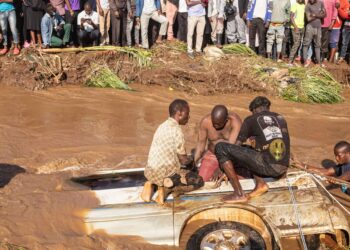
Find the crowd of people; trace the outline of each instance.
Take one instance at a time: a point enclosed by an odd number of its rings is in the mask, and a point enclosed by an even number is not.
[[[205,115],[199,124],[197,145],[190,155],[186,154],[185,139],[180,126],[188,124],[190,111],[190,107],[186,100],[176,99],[169,105],[169,118],[157,128],[152,141],[144,174],[147,179],[140,197],[146,202],[150,202],[156,187],[158,196],[153,200],[162,205],[170,193],[175,197],[202,187],[206,181],[216,181],[215,188],[226,178],[233,187],[233,193],[224,198],[225,202],[231,203],[246,202],[251,198],[262,195],[268,191],[269,187],[263,178],[267,177],[279,179],[286,175],[290,162],[290,140],[287,122],[282,115],[270,110],[271,101],[263,96],[258,96],[251,101],[249,108],[251,114],[242,121],[237,113],[231,112],[223,105],[216,105],[212,110],[211,114]],[[350,142],[340,141],[334,146],[334,155],[336,162],[331,168],[314,167],[306,164],[300,167],[330,176],[334,176],[344,181],[350,181]],[[238,179],[254,178],[256,186],[253,191],[246,195]],[[350,195],[350,188],[346,185],[342,185],[342,192]]]
[[[0,0],[0,37],[3,46],[0,55],[7,54],[10,48],[9,38],[12,38],[13,54],[18,55],[21,47],[37,46],[42,48],[55,47],[111,45],[120,46],[139,46],[147,49],[155,43],[162,43],[164,38],[169,41],[176,40],[187,42],[187,52],[191,58],[202,53],[204,47],[211,43],[220,48],[226,43],[238,43],[245,44],[254,50],[260,55],[280,61],[286,59],[291,66],[300,59],[306,67],[313,61],[324,66],[325,61],[341,63],[346,59],[350,37],[350,7],[349,0],[169,0],[51,0],[24,0],[18,2],[11,0]]]

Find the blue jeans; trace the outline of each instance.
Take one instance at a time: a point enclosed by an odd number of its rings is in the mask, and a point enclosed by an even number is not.
[[[7,32],[8,22],[12,33],[14,43],[17,44],[19,43],[19,38],[16,26],[16,14],[15,10],[11,10],[11,11],[0,12],[0,26],[2,31],[3,37],[4,38],[3,45],[6,46],[8,45],[8,34],[7,36],[8,30]]]
[[[342,36],[342,43],[340,55],[341,58],[345,58],[346,56],[347,49],[349,45],[350,39],[350,29],[344,28],[343,27]]]

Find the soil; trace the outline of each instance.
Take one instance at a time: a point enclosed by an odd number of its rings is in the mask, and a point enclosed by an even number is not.
[[[62,69],[56,69],[57,80],[51,78],[40,66],[23,58],[28,55],[24,53],[20,58],[11,57],[1,58],[0,65],[0,204],[0,242],[7,242],[32,249],[173,249],[169,247],[151,245],[136,237],[111,236],[100,231],[88,236],[84,223],[84,216],[88,208],[98,207],[98,200],[83,186],[69,181],[72,176],[89,174],[98,170],[144,167],[152,137],[157,126],[167,118],[168,105],[174,98],[183,98],[189,101],[191,109],[191,121],[183,128],[188,152],[196,143],[198,122],[217,104],[224,104],[243,118],[249,115],[248,104],[258,93],[267,95],[272,100],[272,110],[282,114],[286,117],[291,137],[292,153],[298,160],[321,166],[323,159],[333,159],[333,145],[340,140],[350,140],[348,125],[350,121],[350,91],[346,87],[344,93],[345,99],[343,103],[332,105],[315,105],[287,102],[275,96],[273,91],[265,88],[243,69],[239,67],[229,72],[224,68],[238,66],[244,58],[234,57],[221,60],[219,64],[211,64],[201,58],[191,60],[177,53],[161,56],[154,63],[160,66],[141,71],[126,57],[109,53],[86,53],[62,55]],[[86,88],[82,86],[90,65],[106,61],[121,74],[124,80],[136,81],[129,86],[137,90],[132,92],[109,89]],[[204,73],[207,78],[198,75],[198,70]],[[224,71],[226,75],[222,80],[220,72]],[[27,91],[34,89],[47,89],[43,91]]]

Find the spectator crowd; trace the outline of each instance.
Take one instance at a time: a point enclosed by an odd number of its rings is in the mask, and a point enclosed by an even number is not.
[[[279,61],[286,60],[292,66],[297,61],[301,61],[307,67],[312,61],[323,66],[326,61],[340,63],[346,60],[350,37],[350,5],[349,0],[0,0],[0,43],[2,47],[0,55],[6,55],[11,49],[14,55],[20,54],[20,48],[37,47],[41,48],[58,47],[113,45],[118,46],[135,46],[147,49],[155,43],[162,43],[165,39],[169,41],[179,40],[187,43],[188,56],[192,58],[197,55],[203,53],[203,48],[209,44],[215,44],[218,48],[222,48],[223,44],[238,43],[247,45],[259,55]]]

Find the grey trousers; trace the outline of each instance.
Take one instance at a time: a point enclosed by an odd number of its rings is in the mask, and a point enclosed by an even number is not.
[[[315,55],[317,62],[317,63],[321,63],[320,57],[321,39],[322,34],[321,27],[317,28],[315,28],[308,24],[306,27],[303,43],[303,59],[305,62],[307,58],[307,54],[310,44],[311,46],[312,41],[314,41],[315,49]]]

